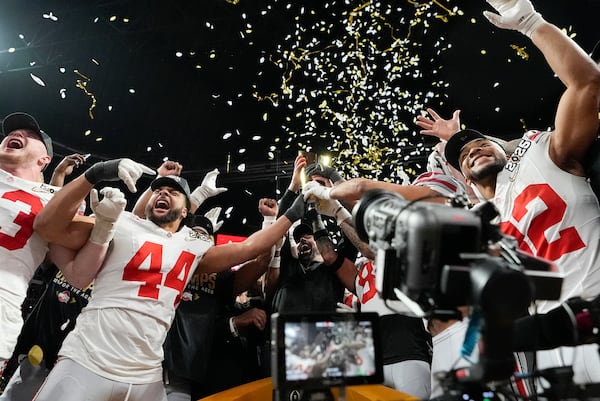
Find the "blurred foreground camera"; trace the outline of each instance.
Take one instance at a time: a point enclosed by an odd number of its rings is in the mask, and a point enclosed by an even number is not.
[[[376,253],[376,288],[383,299],[397,299],[418,304],[422,316],[432,318],[459,317],[456,307],[472,305],[472,321],[476,315],[481,321],[481,337],[486,353],[480,355],[480,364],[473,367],[466,377],[475,382],[506,379],[511,376],[514,366],[512,352],[513,322],[527,313],[527,309],[534,298],[559,299],[562,277],[550,272],[552,263],[524,254],[518,250],[515,240],[502,234],[497,224],[492,223],[498,215],[496,208],[488,201],[468,210],[455,201],[456,207],[427,202],[409,201],[390,191],[375,190],[367,192],[353,210],[354,221],[359,235]]]
[[[553,266],[551,262],[528,255],[518,250],[515,240],[502,234],[497,224],[491,223],[499,215],[494,205],[488,202],[483,203],[470,210],[463,207],[451,207],[436,203],[406,200],[396,193],[382,190],[367,191],[352,211],[358,234],[376,253],[377,274],[376,278],[377,290],[384,299],[398,299],[398,290],[417,303],[425,312],[464,305],[477,305],[484,281],[501,272],[512,280],[523,275],[528,275],[527,293],[534,299],[559,300],[562,277],[556,273],[551,273]],[[514,295],[517,289],[508,287],[507,291]]]

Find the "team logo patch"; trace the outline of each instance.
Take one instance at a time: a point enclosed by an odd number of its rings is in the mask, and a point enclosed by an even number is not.
[[[59,302],[64,303],[68,303],[71,297],[70,292],[68,291],[64,291],[57,294],[57,299],[58,297]]]
[[[32,192],[47,193],[53,194],[55,192],[55,188],[51,188],[44,184],[42,184],[39,186],[32,187]]]

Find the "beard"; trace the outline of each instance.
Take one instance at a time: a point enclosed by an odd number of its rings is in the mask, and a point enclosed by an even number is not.
[[[171,209],[169,211],[166,215],[158,216],[152,212],[152,205],[148,204],[146,207],[146,213],[147,219],[159,226],[166,224],[171,223],[178,220],[182,214],[183,208]]]
[[[482,180],[498,174],[505,166],[508,160],[496,158],[493,163],[484,166],[478,170],[471,170],[468,178],[475,183]]]

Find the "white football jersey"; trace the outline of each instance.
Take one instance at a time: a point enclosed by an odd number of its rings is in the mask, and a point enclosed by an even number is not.
[[[38,266],[42,263],[48,250],[48,244],[38,234],[33,231],[33,223],[36,216],[58,188],[41,183],[25,180],[0,169],[0,256],[2,263],[0,270],[0,302],[17,318],[2,322],[0,329],[0,358],[10,358],[17,339],[15,335],[8,333],[19,333],[22,322],[20,315],[21,304],[25,298],[29,282]]]
[[[520,249],[532,254],[549,260],[555,263],[559,271],[565,275],[562,289],[561,302],[573,296],[592,297],[598,295],[600,286],[600,209],[597,199],[586,178],[572,175],[558,168],[549,157],[550,132],[529,131],[524,136],[509,160],[505,168],[498,176],[494,201],[501,214],[501,227],[504,232],[515,237],[518,241]],[[538,306],[540,312],[546,312],[557,305],[546,301]]]
[[[161,381],[162,346],[184,289],[205,252],[213,245],[207,237],[201,236],[186,226],[174,234],[164,230],[152,222],[139,218],[128,212],[124,212],[117,221],[115,235],[105,261],[95,280],[92,298],[78,318],[75,329],[67,337],[59,354],[72,359],[98,374],[109,379],[137,384]]]

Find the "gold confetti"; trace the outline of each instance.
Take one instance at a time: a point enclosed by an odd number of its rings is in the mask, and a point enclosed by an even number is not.
[[[93,110],[96,106],[97,101],[95,95],[89,91],[87,86],[91,79],[89,78],[78,70],[74,70],[74,73],[83,78],[77,80],[75,86],[83,91],[86,95],[90,97],[91,101],[91,104],[88,110],[88,114],[90,119],[94,119]]]
[[[516,45],[512,44],[511,43],[510,47],[515,50],[520,57],[526,60],[530,59],[529,58],[529,54],[526,51],[526,47],[520,47]]]

